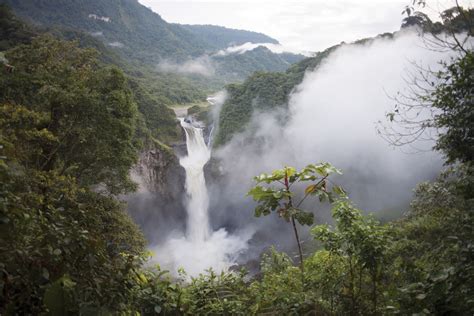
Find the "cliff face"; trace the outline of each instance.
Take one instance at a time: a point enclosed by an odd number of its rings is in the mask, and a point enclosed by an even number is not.
[[[180,165],[176,153],[169,147],[155,142],[154,144],[140,154],[139,161],[132,172],[132,177],[139,185],[137,192],[126,197],[128,204],[128,211],[137,224],[142,228],[148,241],[151,243],[161,242],[160,238],[168,235],[172,229],[183,230],[186,221],[185,198],[185,171]]]
[[[171,149],[163,147],[155,147],[141,152],[138,164],[134,169],[135,174],[140,177],[141,185],[145,187],[147,191],[159,194],[168,199],[175,199],[184,187],[184,181],[185,175],[184,170],[180,165],[177,157]]]

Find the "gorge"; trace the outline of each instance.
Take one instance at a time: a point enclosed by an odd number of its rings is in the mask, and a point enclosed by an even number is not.
[[[209,112],[213,124],[218,124],[219,116],[227,115],[226,119],[238,121],[239,117],[227,114],[226,106],[236,111],[251,104],[253,113],[244,131],[235,133],[229,142],[210,150],[202,134],[204,126],[191,117],[184,120],[185,113],[180,120],[186,136],[187,155],[179,159],[186,172],[186,216],[180,218],[180,225],[171,220],[168,226],[176,226],[177,232],[155,232],[161,236],[160,242],[152,247],[157,263],[163,257],[166,268],[175,271],[182,265],[192,275],[211,267],[218,271],[230,263],[245,264],[254,260],[268,247],[269,241],[279,249],[292,253],[296,250],[294,241],[286,237],[291,228],[276,218],[253,219],[253,202],[245,197],[255,175],[285,165],[301,166],[316,161],[331,161],[345,173],[338,181],[348,192],[355,204],[384,220],[400,217],[412,197],[412,187],[418,182],[432,179],[441,165],[440,155],[425,149],[432,147],[432,139],[412,144],[419,148],[410,153],[389,146],[377,132],[381,121],[394,104],[387,95],[394,95],[405,88],[405,71],[412,61],[423,60],[423,66],[435,70],[439,60],[450,59],[450,53],[428,51],[422,47],[423,40],[415,30],[405,30],[390,38],[379,37],[363,44],[346,44],[332,50],[316,68],[306,70],[300,84],[294,86],[286,102],[271,107],[262,90],[257,90],[246,102],[236,103],[247,91],[242,94],[222,93],[217,98],[209,98],[212,102]],[[313,211],[320,223],[330,222],[329,210],[307,203],[303,206]],[[313,243],[307,230],[303,227],[302,236],[309,248]],[[281,88],[277,86],[269,93],[278,94]],[[223,125],[217,125],[216,135],[222,132]],[[339,87],[344,87],[344,93],[335,93]],[[192,256],[202,254],[202,260]],[[252,77],[244,85],[252,84]],[[391,64],[384,62],[388,58]]]
[[[142,3],[147,0],[0,0],[0,315],[8,315],[474,315],[474,203],[474,88],[474,8],[462,8],[458,1],[433,17],[427,1],[409,1],[400,18],[396,8],[390,29],[377,22],[381,10],[392,17],[393,8],[379,2],[354,1],[266,2],[253,1],[251,6],[222,5],[237,20],[257,17],[258,25],[279,29],[281,38],[297,37],[301,47],[318,42],[322,35],[314,25],[317,14],[327,15],[332,46],[313,52],[286,51],[284,44],[266,34],[217,26],[170,23]],[[167,3],[185,8],[177,13],[199,18],[204,10],[188,10],[194,5],[215,9],[221,5],[186,4],[188,0]],[[333,18],[359,34],[356,41]],[[368,36],[357,25],[377,30]]]
[[[186,205],[187,217],[185,231],[172,231],[164,244],[159,244],[151,248],[154,255],[151,262],[156,262],[176,275],[181,268],[191,276],[196,276],[210,268],[218,272],[225,270],[235,264],[239,254],[247,248],[246,242],[251,236],[244,239],[240,236],[232,236],[223,228],[213,231],[209,219],[209,198],[204,173],[204,167],[211,157],[211,151],[204,139],[202,123],[193,121],[190,117],[179,117],[180,123],[185,132],[187,153],[179,159],[181,166],[185,169],[186,175]]]

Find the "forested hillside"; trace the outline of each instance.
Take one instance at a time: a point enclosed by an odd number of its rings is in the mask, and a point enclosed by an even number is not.
[[[19,17],[44,28],[60,28],[59,32],[68,33],[69,40],[73,32],[75,37],[92,37],[124,58],[127,62],[148,72],[155,72],[157,65],[163,61],[179,65],[207,55],[212,59],[214,53],[229,46],[243,44],[247,42],[256,43],[260,42],[278,44],[276,40],[262,34],[246,31],[229,29],[216,26],[199,26],[172,24],[165,21],[157,14],[142,5],[136,0],[122,0],[118,2],[109,0],[91,1],[71,1],[55,0],[51,1],[1,0],[0,2],[9,5]],[[280,71],[285,69],[293,62],[300,60],[302,56],[288,53],[282,54],[273,53],[267,50],[258,49],[247,53],[217,58],[212,67],[216,68],[216,79],[209,82],[208,78],[196,77],[183,80],[178,84],[191,93],[190,98],[176,98],[172,95],[166,96],[173,101],[180,103],[202,99],[194,90],[220,89],[223,84],[243,80],[251,73],[258,70],[265,71]],[[159,75],[158,81],[172,80],[178,82],[177,77],[173,71]],[[167,86],[168,90],[173,89],[175,84]],[[86,34],[77,35],[78,31]]]
[[[291,228],[288,239],[299,256],[277,251],[270,243],[250,261],[217,271],[211,269],[192,276],[182,269],[167,272],[149,261],[151,256],[165,257],[170,249],[160,246],[151,254],[141,228],[128,215],[124,198],[139,188],[132,176],[139,164],[150,161],[154,183],[167,189],[170,170],[180,167],[170,144],[182,139],[183,133],[169,105],[205,99],[207,88],[197,79],[150,71],[143,65],[157,54],[178,53],[178,58],[199,54],[206,47],[187,29],[170,25],[134,0],[106,1],[53,0],[7,1],[26,17],[45,25],[30,24],[15,16],[8,7],[0,6],[0,315],[386,315],[474,315],[474,66],[472,10],[447,11],[435,30],[444,29],[452,41],[445,48],[454,54],[424,79],[429,88],[413,96],[411,105],[400,103],[386,115],[387,122],[417,129],[435,128],[438,132],[432,143],[445,164],[436,179],[417,184],[411,205],[400,219],[382,223],[355,206],[344,188],[335,183],[353,170],[341,170],[326,162],[314,162],[300,169],[289,166],[255,175],[253,186],[242,199],[252,199],[255,223],[270,217]],[[255,111],[279,112],[286,119],[289,94],[303,80],[306,72],[318,68],[338,46],[334,46],[279,72],[255,72],[244,83],[227,85],[229,97],[222,107],[215,144],[220,147],[245,128]],[[274,68],[287,59],[278,60],[264,47],[243,55],[227,56],[230,70],[249,76],[254,63]],[[147,52],[125,47],[118,53],[110,43],[126,39],[139,46],[149,44],[150,37],[133,37],[142,30],[141,18],[157,31],[157,45]],[[205,38],[217,34],[216,48],[229,38],[238,43],[240,36],[217,28],[198,27]],[[181,251],[185,260],[194,251],[213,259],[218,254],[203,240]],[[332,208],[331,221],[326,222],[305,208],[309,205]],[[414,104],[431,113],[423,121],[406,115]],[[310,227],[312,243],[305,247],[298,233],[303,226]],[[195,138],[211,157],[200,128],[182,120],[201,138]],[[421,18],[403,22],[421,25],[427,33],[434,24]],[[219,226],[210,239],[236,237]],[[208,199],[202,165],[198,184]],[[385,135],[398,146],[406,135]],[[105,28],[103,35],[91,35],[98,25]],[[306,135],[304,142],[330,135]],[[370,44],[373,39],[365,39],[348,45]],[[395,166],[397,173],[408,174],[409,170]],[[287,230],[271,230],[272,235],[286,234]],[[180,210],[174,208],[169,216],[181,216]],[[173,247],[187,238],[171,239]],[[388,176],[389,163],[379,166]],[[148,197],[159,193],[141,188]],[[461,30],[466,42],[455,37]],[[246,155],[242,150],[232,163]],[[350,155],[345,148],[338,148],[343,155]],[[260,34],[240,33],[261,38]],[[420,16],[410,11],[407,17]],[[388,42],[393,35],[383,34]],[[370,198],[380,198],[374,191]]]
[[[61,26],[89,33],[102,40],[105,44],[116,48],[127,57],[137,61],[149,63],[156,62],[158,58],[173,55],[180,59],[190,56],[197,56],[205,51],[207,45],[179,26],[170,24],[163,20],[160,16],[149,9],[141,5],[135,0],[112,1],[108,0],[92,1],[94,0],[79,1],[75,0],[71,1],[60,0],[46,1],[34,1],[22,0],[18,1],[2,0],[2,3],[8,4],[15,12],[19,16],[31,22],[44,26]]]
[[[259,277],[249,279],[245,273],[209,273],[186,282],[172,281],[164,271],[143,268],[142,261],[145,257],[143,236],[110,193],[125,192],[133,188],[128,171],[137,158],[138,144],[133,143],[138,113],[125,77],[120,70],[102,66],[94,59],[94,52],[47,36],[43,36],[7,52],[6,57],[15,68],[13,74],[3,68],[0,82],[2,159],[0,164],[1,242],[0,266],[2,270],[0,310],[5,315],[49,313],[53,315],[114,313],[167,314],[291,314],[320,313],[324,315],[355,314],[381,314],[448,313],[465,315],[473,313],[474,252],[472,248],[473,200],[472,142],[460,142],[459,127],[471,135],[473,121],[469,109],[472,105],[473,57],[471,52],[456,60],[442,74],[453,79],[441,85],[430,96],[433,107],[445,110],[433,123],[445,131],[436,146],[449,158],[448,162],[459,162],[435,182],[420,184],[410,211],[404,219],[383,225],[369,217],[365,217],[345,198],[343,189],[334,190],[341,198],[333,203],[334,227],[319,225],[312,229],[313,236],[324,248],[307,254],[301,267],[297,267],[288,255],[273,250],[263,255]],[[329,192],[330,184],[320,185],[335,169],[328,164],[309,166],[300,173],[289,167],[255,179],[263,185],[282,180],[293,182],[299,178],[309,181],[306,195],[331,202],[336,196]],[[283,219],[292,215],[286,191],[257,188],[250,193],[263,204],[255,210],[257,215],[268,215],[277,206]],[[297,216],[298,223],[309,225],[312,221],[307,217]]]
[[[176,123],[173,112],[167,106],[177,103],[182,103],[205,99],[206,94],[188,80],[172,74],[156,74],[138,66],[134,66],[100,41],[89,34],[78,31],[56,27],[47,29],[30,26],[21,21],[5,6],[0,6],[0,22],[3,26],[2,47],[8,49],[20,43],[29,43],[34,37],[48,32],[59,38],[70,41],[77,41],[80,47],[87,48],[93,48],[99,52],[97,58],[104,64],[119,67],[128,75],[130,86],[135,93],[140,113],[149,119],[153,117],[158,122],[152,124],[160,123],[160,128],[151,128],[154,132],[154,137],[166,141],[176,140],[180,137],[176,128]]]
[[[217,65],[217,74],[221,76],[226,81],[229,83],[236,82],[240,82],[242,78],[246,78],[253,74],[256,70],[260,71],[275,72],[285,71],[291,64],[291,62],[287,61],[284,55],[276,54],[272,53],[269,49],[263,46],[260,46],[252,50],[242,54],[231,54],[223,57],[217,56],[214,59]],[[305,58],[301,55],[291,55],[295,60],[299,60]]]

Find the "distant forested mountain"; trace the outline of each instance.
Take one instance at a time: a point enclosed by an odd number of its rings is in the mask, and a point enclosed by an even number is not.
[[[234,82],[239,81],[251,75],[256,71],[279,72],[285,71],[293,63],[286,59],[287,54],[276,54],[264,46],[259,46],[259,47],[241,54],[231,54],[224,56],[214,56],[213,59],[218,66],[217,71],[218,74],[229,82]],[[303,55],[290,54],[293,61],[299,61],[305,58]]]
[[[12,46],[10,42],[12,37],[15,44],[22,43],[39,34],[47,32],[61,39],[78,41],[81,47],[93,48],[100,52],[99,58],[103,63],[120,67],[128,74],[136,92],[139,108],[148,124],[154,125],[149,119],[161,113],[161,127],[157,126],[151,127],[156,138],[169,141],[177,138],[174,126],[173,114],[165,107],[175,104],[204,100],[207,94],[220,88],[225,84],[243,81],[256,71],[281,72],[289,68],[292,63],[302,60],[305,56],[287,53],[277,54],[262,46],[245,52],[222,55],[215,53],[232,45],[239,45],[249,42],[278,44],[278,41],[263,34],[208,25],[181,25],[167,23],[158,15],[135,0],[36,0],[0,0],[0,4],[6,4],[19,18],[5,13],[2,20],[2,34],[0,52]],[[202,56],[209,58],[213,73],[213,77],[203,77],[173,72],[164,72],[154,68],[160,61],[165,60],[179,64],[188,61],[193,61]]]
[[[39,0],[35,1],[27,0],[1,0],[0,3],[5,3],[11,7],[17,15],[38,25],[47,26],[61,26],[87,32],[100,39],[109,46],[117,48],[124,55],[135,60],[146,62],[155,62],[157,58],[173,55],[178,59],[190,56],[196,56],[204,52],[208,45],[191,33],[178,25],[170,24],[163,20],[159,15],[142,5],[136,0]]]
[[[77,32],[83,32],[99,40],[106,46],[117,52],[124,58],[133,64],[153,66],[164,60],[175,63],[182,63],[203,56],[211,56],[216,52],[232,45],[240,45],[248,42],[255,43],[269,43],[278,44],[277,40],[259,33],[209,25],[183,25],[168,23],[150,9],[142,5],[136,0],[0,0],[0,4],[6,4],[12,8],[16,15],[29,22],[38,26],[50,28],[60,28]],[[218,67],[217,71],[219,78],[228,83],[242,80],[255,71],[279,71],[287,69],[290,63],[300,60],[303,56],[291,54],[277,54],[261,48],[250,53],[237,54],[231,58],[218,58],[221,64],[228,61],[231,65]]]
[[[220,26],[210,25],[179,25],[194,34],[213,47],[217,49],[223,49],[233,45],[241,45],[248,42],[253,43],[265,43],[280,44],[277,40],[264,34],[250,31],[232,29]]]

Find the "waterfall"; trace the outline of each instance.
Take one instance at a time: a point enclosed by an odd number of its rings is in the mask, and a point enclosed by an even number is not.
[[[208,139],[207,145],[210,149],[212,145],[213,134],[214,130],[214,123],[211,127],[211,128]]]
[[[152,245],[151,250],[154,254],[151,263],[159,263],[163,268],[168,269],[177,277],[180,268],[184,268],[188,276],[196,276],[210,268],[218,272],[226,270],[236,263],[238,256],[247,249],[249,240],[255,231],[252,227],[247,227],[235,234],[229,234],[223,227],[212,232],[209,221],[209,197],[204,175],[204,166],[209,160],[211,155],[209,146],[205,141],[203,135],[203,129],[184,119],[179,118],[186,135],[187,156],[180,158],[180,163],[186,173],[186,180],[185,184],[187,196],[186,207],[188,217],[185,233],[174,231],[164,243],[159,245]]]
[[[187,224],[187,232],[186,237],[191,241],[198,242],[208,240],[210,233],[209,220],[208,215],[209,199],[204,176],[204,165],[210,160],[210,149],[204,140],[202,128],[196,127],[181,118],[181,125],[185,130],[188,155],[180,159],[180,163],[186,172],[186,190],[188,197],[186,208],[188,217]]]

